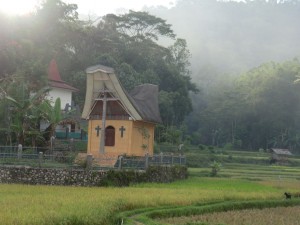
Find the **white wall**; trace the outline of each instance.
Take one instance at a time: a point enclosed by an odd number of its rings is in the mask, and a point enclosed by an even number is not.
[[[69,103],[67,104],[71,105],[72,99],[72,92],[70,90],[66,90],[57,88],[52,88],[52,90],[50,90],[48,95],[47,98],[47,99],[51,100],[52,104],[53,107],[57,98],[60,98],[61,102],[61,109],[65,109],[66,104]]]
[[[54,104],[57,98],[60,98],[61,102],[61,109],[64,110],[66,105],[67,104],[71,105],[72,99],[72,92],[69,90],[62,89],[56,88],[52,88],[49,92],[46,98],[51,101],[51,105],[54,106]],[[45,121],[41,121],[40,124],[40,130],[45,130],[49,125],[50,124]],[[66,129],[66,127],[64,126],[58,125],[56,128],[56,130],[61,131]],[[70,126],[68,124],[68,126],[70,130]]]

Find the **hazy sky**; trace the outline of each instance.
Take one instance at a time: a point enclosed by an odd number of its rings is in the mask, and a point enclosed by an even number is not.
[[[78,5],[78,10],[79,14],[88,15],[97,15],[101,16],[111,12],[116,14],[125,12],[129,9],[136,10],[141,10],[145,6],[156,6],[161,5],[167,7],[171,7],[177,0],[62,0],[63,2],[68,3],[74,3]],[[0,11],[13,15],[18,14],[25,14],[29,12],[34,11],[35,7],[42,1],[40,0],[0,0]]]

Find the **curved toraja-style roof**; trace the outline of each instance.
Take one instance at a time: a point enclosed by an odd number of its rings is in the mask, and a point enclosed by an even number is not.
[[[83,118],[88,119],[90,115],[92,109],[101,91],[101,90],[108,89],[113,96],[119,100],[123,107],[133,120],[141,120],[154,123],[160,123],[161,121],[158,104],[158,88],[156,85],[148,84],[141,85],[132,90],[129,94],[124,90],[112,68],[100,65],[96,65],[86,69],[87,77],[87,86],[85,103],[82,115]]]

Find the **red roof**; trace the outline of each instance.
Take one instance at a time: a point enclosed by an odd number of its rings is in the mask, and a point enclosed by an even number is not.
[[[75,92],[79,91],[78,89],[73,87],[69,85],[64,81],[61,78],[56,61],[55,59],[52,59],[49,65],[48,70],[48,74],[49,86],[52,87],[58,88],[71,90],[71,91]]]

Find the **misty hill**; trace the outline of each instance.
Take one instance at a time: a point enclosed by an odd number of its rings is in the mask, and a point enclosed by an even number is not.
[[[238,73],[259,65],[269,61],[273,61],[280,62],[284,60],[291,59],[300,55],[300,28],[299,24],[300,18],[300,0],[279,1],[271,0],[267,2],[263,0],[258,0],[242,2],[207,0],[179,0],[173,8],[169,9],[163,7],[159,8],[153,8],[147,9],[153,14],[167,20],[172,26],[178,37],[186,39],[192,55],[191,61],[194,80],[198,80],[213,74],[216,75],[220,73]]]

